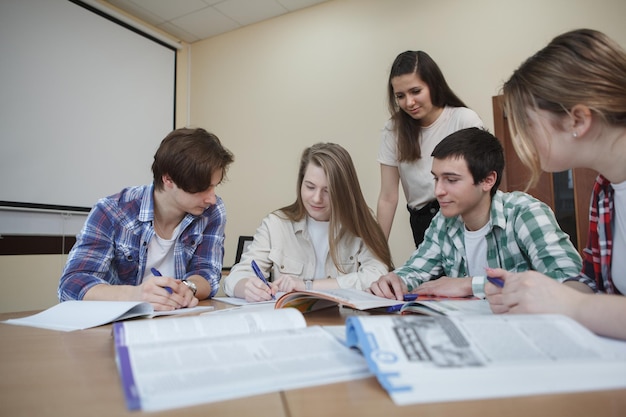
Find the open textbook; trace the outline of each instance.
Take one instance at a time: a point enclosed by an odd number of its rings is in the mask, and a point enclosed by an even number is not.
[[[128,409],[154,411],[194,405],[284,390],[337,382],[371,376],[366,361],[360,353],[345,346],[333,334],[318,326],[307,327],[303,315],[295,309],[251,309],[244,308],[232,313],[213,312],[196,316],[152,321],[119,322],[113,325],[116,358]]]
[[[284,294],[278,298],[275,304],[275,308],[293,307],[304,313],[338,305],[358,310],[381,310],[385,312],[399,312],[405,314],[411,313],[433,315],[492,314],[488,301],[474,298],[456,298],[421,295],[414,301],[407,302],[379,297],[364,291],[353,289],[335,289],[327,290],[294,291]]]
[[[402,301],[395,300],[379,297],[364,291],[353,289],[332,289],[334,290],[306,291],[295,291],[284,294],[276,301],[275,308],[277,309],[290,307],[295,308],[304,313],[317,310],[324,308],[340,305],[359,310],[365,310],[392,306],[402,304]]]
[[[372,371],[397,405],[531,395],[553,393],[626,388],[626,342],[611,341],[598,337],[574,321],[564,316],[552,315],[492,315],[444,316],[386,315],[349,317],[346,324],[346,337],[348,346],[357,347],[364,355]]]
[[[149,318],[166,315],[180,315],[212,310],[213,306],[199,306],[192,308],[186,308],[169,311],[155,311],[152,305],[147,302],[123,301],[84,301],[70,300],[58,304],[48,309],[36,314],[22,318],[5,320],[5,323],[17,325],[36,327],[54,330],[69,331],[80,330],[99,326],[117,321],[141,317]]]
[[[272,304],[272,308],[276,301],[276,300],[286,293],[284,292],[278,292],[274,298],[267,301],[249,302],[242,298],[235,297],[221,296],[214,297],[213,299],[224,303],[239,306],[243,306],[265,304]]]
[[[488,301],[484,299],[468,298],[456,298],[420,296],[417,300],[404,303],[398,311],[402,314],[448,315],[449,316],[475,314],[485,314],[489,315],[493,314]]]

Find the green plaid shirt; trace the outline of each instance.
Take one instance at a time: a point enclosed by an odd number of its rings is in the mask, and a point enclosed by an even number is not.
[[[487,262],[489,267],[518,272],[528,270],[536,270],[562,282],[566,278],[578,275],[582,266],[581,257],[570,241],[568,235],[560,229],[551,209],[544,203],[523,192],[504,193],[498,190],[492,199],[490,218],[491,229],[486,236],[487,242]],[[469,272],[464,244],[464,224],[460,216],[446,218],[439,212],[433,219],[425,234],[424,240],[406,263],[394,271],[406,284],[410,292],[424,282],[441,276],[456,277],[467,277]]]

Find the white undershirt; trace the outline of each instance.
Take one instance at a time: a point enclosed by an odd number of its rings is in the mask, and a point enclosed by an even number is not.
[[[488,222],[487,224],[477,231],[470,231],[465,228],[464,235],[464,242],[468,264],[468,268],[470,276],[484,276],[486,267],[488,267],[487,260],[487,241],[485,237],[491,228],[491,222]]]
[[[614,197],[614,206],[615,210],[613,239],[612,256],[611,274],[614,285],[622,294],[626,294],[626,181],[621,183],[612,185],[615,192]]]
[[[144,279],[148,276],[152,275],[151,268],[155,268],[160,272],[162,276],[172,277],[176,278],[175,273],[174,251],[175,243],[180,233],[180,222],[174,230],[171,239],[163,239],[155,232],[148,246],[147,255],[146,268],[143,279]]]
[[[307,216],[307,227],[309,235],[315,251],[315,256],[316,258],[314,278],[325,278],[325,264],[329,249],[329,221],[323,222],[317,221]]]

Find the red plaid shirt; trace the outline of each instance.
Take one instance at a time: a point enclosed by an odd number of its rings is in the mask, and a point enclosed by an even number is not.
[[[590,205],[588,242],[583,252],[583,267],[580,275],[566,281],[578,281],[586,284],[596,292],[602,292],[610,294],[621,294],[618,289],[614,286],[611,274],[611,266],[613,238],[614,193],[611,183],[600,174],[594,185]]]

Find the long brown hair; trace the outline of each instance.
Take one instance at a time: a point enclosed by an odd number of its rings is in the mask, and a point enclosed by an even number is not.
[[[306,209],[302,201],[301,190],[304,177],[307,167],[312,164],[323,169],[327,178],[331,209],[329,233],[329,247],[332,259],[337,269],[343,272],[337,258],[337,244],[344,235],[349,234],[360,238],[373,254],[391,270],[394,269],[388,243],[372,211],[367,205],[363,196],[356,171],[349,153],[342,146],[332,143],[318,143],[304,150],[301,157],[297,181],[297,197],[295,202],[278,210],[277,214],[283,214],[293,221],[301,221],[307,214]]]
[[[419,142],[422,121],[414,119],[398,106],[391,80],[396,77],[414,73],[429,87],[431,101],[434,107],[443,108],[447,106],[454,107],[467,107],[461,99],[457,97],[448,85],[440,69],[433,59],[424,51],[405,51],[396,57],[391,68],[388,81],[388,106],[392,121],[394,131],[398,138],[398,146],[399,160],[410,162],[421,158],[421,148]]]

